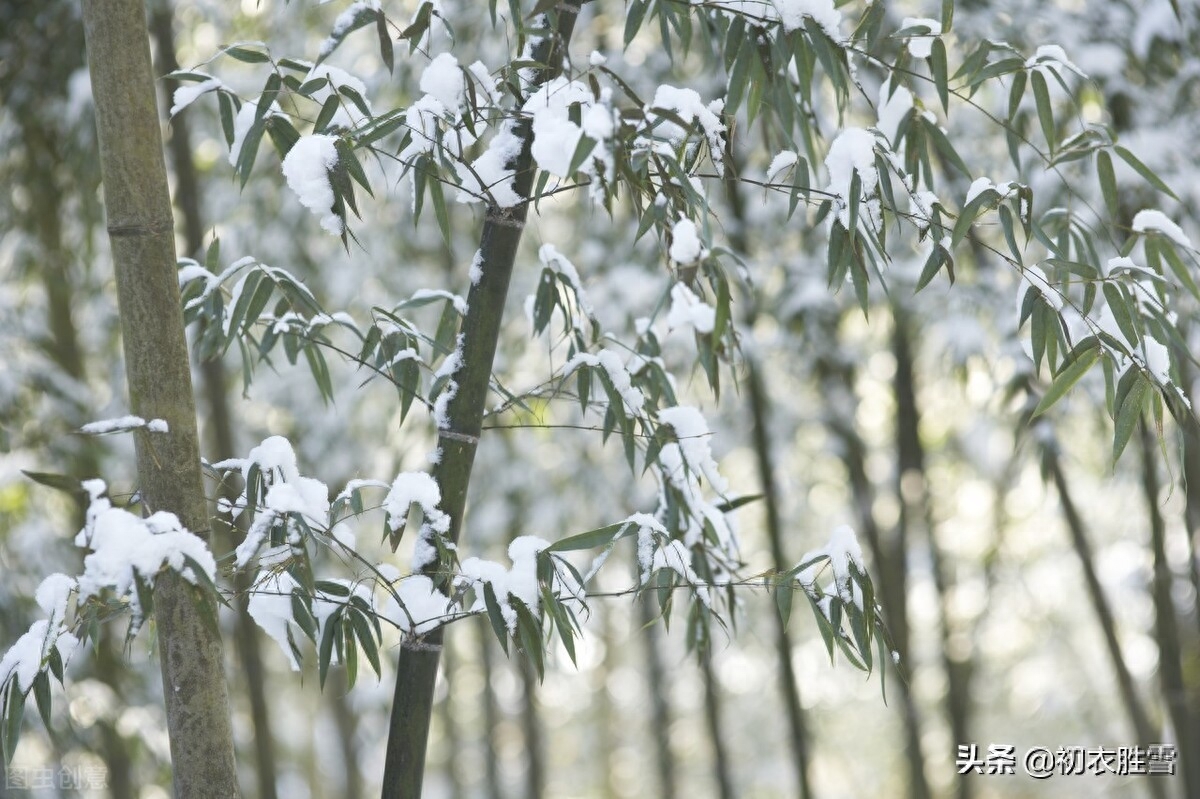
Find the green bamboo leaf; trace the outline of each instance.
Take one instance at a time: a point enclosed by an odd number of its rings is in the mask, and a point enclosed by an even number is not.
[[[1021,71],[1014,74],[1009,94],[1007,119],[1011,123],[1018,112],[1022,101],[1027,83],[1027,72]]]
[[[788,624],[790,617],[794,595],[795,587],[793,579],[779,579],[774,586],[774,590],[776,605],[784,627]]]
[[[33,685],[36,703],[39,714],[47,731],[52,730],[51,719],[52,704],[48,672],[43,670],[38,672]]]
[[[255,117],[256,121],[264,119],[267,112],[275,102],[282,85],[282,79],[279,73],[273,71],[267,79],[260,97],[256,103]]]
[[[1115,145],[1114,149],[1118,156],[1124,161],[1148,182],[1161,192],[1166,194],[1174,199],[1179,200],[1178,196],[1174,193],[1164,181],[1131,152],[1120,145]]]
[[[316,621],[308,607],[301,589],[297,588],[292,591],[291,598],[291,610],[293,619],[309,639],[315,643],[318,631]]]
[[[271,60],[268,55],[241,45],[229,45],[220,49],[220,53],[249,64],[267,63]]]
[[[951,31],[953,22],[955,7],[955,0],[942,0],[941,17],[941,31],[943,34]]]
[[[1052,107],[1047,84],[1044,77],[1040,71],[1034,70],[1031,74],[1030,78],[1034,94],[1040,126],[1051,152],[1054,152],[1056,144],[1055,127]]]
[[[376,638],[372,629],[366,618],[360,612],[350,612],[349,616],[354,633],[363,649],[363,651],[377,676],[381,676],[381,665]]]
[[[1176,277],[1187,289],[1194,298],[1200,301],[1200,289],[1186,266],[1173,246],[1168,245],[1160,248],[1161,254],[1165,259]]]
[[[1115,219],[1119,217],[1119,207],[1117,185],[1111,157],[1106,150],[1098,150],[1096,156],[1096,168],[1105,204],[1110,216]]]
[[[948,116],[949,92],[949,83],[946,48],[943,39],[939,36],[932,41],[929,63],[933,81],[944,111]],[[949,0],[951,7],[953,7],[953,1]]]
[[[508,631],[507,624],[500,609],[494,589],[490,582],[484,582],[483,591],[486,611],[494,633],[506,653],[508,653]]]
[[[236,114],[234,107],[234,102],[230,93],[222,90],[217,91],[222,130],[228,146],[231,146],[235,137],[235,126],[234,122]]]
[[[1062,398],[1087,372],[1101,355],[1097,340],[1091,338],[1092,345],[1082,352],[1077,352],[1073,360],[1058,373],[1033,412],[1033,419],[1048,410]]]
[[[1151,387],[1149,380],[1142,373],[1138,372],[1132,386],[1120,404],[1115,424],[1112,460],[1115,466],[1127,444],[1137,423],[1141,416],[1146,396]]]
[[[14,678],[7,683],[7,705],[4,709],[4,722],[2,738],[2,746],[5,765],[10,764],[19,740],[25,704],[25,697]]]
[[[1134,319],[1131,300],[1120,285],[1112,281],[1104,281],[1103,286],[1103,293],[1122,333],[1130,344],[1136,347],[1141,338],[1137,325]]]
[[[931,139],[938,152],[966,177],[970,178],[970,171],[966,164],[938,125],[932,122],[925,121],[924,129]]]
[[[318,655],[319,685],[323,688],[333,656],[335,642],[341,627],[341,611],[336,611],[325,620]]]

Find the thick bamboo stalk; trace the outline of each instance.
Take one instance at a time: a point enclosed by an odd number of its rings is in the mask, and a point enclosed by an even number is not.
[[[461,367],[451,376],[458,388],[448,405],[446,426],[439,431],[438,445],[441,456],[432,473],[441,491],[441,507],[450,519],[449,538],[457,542],[462,530],[469,484],[483,419],[507,294],[528,209],[527,199],[508,209],[489,204],[480,242],[480,276],[468,292],[468,311],[462,327]],[[383,783],[382,799],[415,799],[420,796],[434,687],[443,635],[439,629],[421,639],[405,641],[400,648]],[[561,74],[563,55],[572,35],[581,0],[569,0],[556,8],[554,35],[544,38],[533,48],[532,60],[547,66],[537,71],[530,88],[535,89]],[[514,164],[513,187],[518,196],[529,199],[533,186],[532,131],[529,119],[518,120],[514,133],[522,144]]]
[[[116,277],[131,412],[142,417],[165,419],[169,433],[135,437],[140,495],[145,509],[174,512],[186,528],[207,539],[209,526],[202,479],[191,377],[176,275],[173,220],[164,162],[145,10],[141,0],[83,0],[83,18],[97,122],[108,227]],[[181,799],[239,797],[220,637],[214,623],[205,620],[190,584],[168,571],[156,580],[154,596],[175,793]]]

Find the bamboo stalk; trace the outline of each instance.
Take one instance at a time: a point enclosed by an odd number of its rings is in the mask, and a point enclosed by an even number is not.
[[[201,471],[195,409],[175,264],[174,229],[155,94],[144,4],[139,0],[83,0],[83,20],[97,121],[109,236],[115,268],[131,412],[146,419],[164,418],[170,432],[135,438],[140,495],[147,510],[174,512],[186,528],[207,540],[209,524]],[[228,799],[239,796],[221,644],[215,621],[204,619],[193,588],[178,575],[167,571],[156,580],[154,596],[175,795],[181,799]]]

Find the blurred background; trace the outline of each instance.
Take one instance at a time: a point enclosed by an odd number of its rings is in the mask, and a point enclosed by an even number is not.
[[[714,196],[721,242],[743,259],[758,291],[738,309],[753,370],[741,363],[714,399],[694,359],[690,330],[663,331],[665,362],[679,368],[681,394],[704,409],[714,433],[711,444],[734,494],[760,494],[770,474],[777,520],[757,501],[734,513],[747,575],[794,563],[843,523],[857,530],[901,663],[869,676],[827,653],[812,617],[800,604],[783,630],[768,590],[740,587],[734,612],[708,654],[687,653],[682,616],[667,629],[652,597],[593,598],[575,663],[554,648],[543,681],[500,649],[484,618],[449,627],[425,783],[428,797],[746,797],[1186,797],[1183,762],[1200,771],[1200,602],[1196,548],[1200,525],[1200,439],[1167,424],[1163,441],[1139,433],[1115,468],[1101,382],[1086,381],[1046,419],[1030,424],[1028,387],[1037,378],[1018,329],[1018,276],[982,248],[959,262],[956,286],[939,279],[915,294],[923,254],[896,255],[890,292],[874,291],[866,317],[850,292],[826,287],[824,228],[786,217],[786,204],[746,185],[734,201]],[[36,610],[31,596],[45,573],[78,570],[81,506],[23,476],[22,470],[105,477],[116,491],[134,486],[131,440],[76,436],[80,424],[125,413],[124,385],[79,7],[63,0],[0,0],[0,643],[16,640]],[[348,248],[320,231],[280,180],[278,156],[265,148],[245,189],[235,179],[215,102],[200,100],[165,126],[182,255],[199,257],[217,236],[225,264],[248,254],[304,279],[326,308],[361,316],[431,285],[464,293],[482,213],[454,206],[449,246],[428,216],[414,226],[408,186],[370,163],[381,179]],[[1089,79],[1072,84],[1078,115],[1107,122],[1181,197],[1169,210],[1197,238],[1200,10],[1165,0],[962,0],[954,25],[958,41],[1002,40],[1031,55],[1039,44],[1058,43]],[[222,616],[245,796],[350,799],[378,794],[395,658],[389,648],[381,680],[364,672],[351,690],[338,669],[320,692],[312,654],[295,674],[279,648],[235,612]],[[302,469],[332,486],[426,467],[434,431],[423,418],[400,424],[394,390],[331,358],[336,397],[325,404],[303,365],[261,364],[247,388],[234,350],[226,360],[195,365],[201,428],[208,461],[244,454],[269,434],[286,435],[296,444]],[[151,630],[123,650],[123,629],[113,629],[72,663],[50,736],[31,712],[3,795],[168,797],[168,751]],[[615,441],[604,447],[596,422],[548,404],[498,418],[478,455],[466,530],[470,551],[499,558],[512,536],[565,537],[654,507],[654,483],[632,476]],[[567,197],[545,203],[527,228],[496,372],[512,387],[540,383],[552,347],[523,321],[525,298],[536,290],[538,244],[551,242],[575,262],[605,328],[624,329],[655,312],[666,276],[655,242],[631,243],[634,216]],[[345,3],[150,1],[152,44],[160,74],[205,63],[222,43],[263,39],[275,53],[312,57]],[[623,3],[593,0],[583,10],[571,52],[577,61],[596,49],[646,94],[666,80],[718,98],[726,81],[701,43],[670,61],[652,30],[622,48]],[[1176,776],[1024,776],[1020,758],[1033,746],[1117,749],[1156,742],[1177,745]],[[1029,182],[1042,208],[1097,199],[1096,189],[1062,190],[1082,166],[1012,169],[1005,140],[982,114],[948,120],[949,136],[1001,179]],[[409,104],[425,61],[399,44],[394,75],[382,67],[373,34],[349,37],[330,61],[364,79],[376,109]],[[477,3],[445,0],[459,59],[498,67],[510,57]],[[959,775],[959,745],[1014,747],[1016,775]],[[598,588],[618,594],[637,582],[634,553],[617,548]],[[225,60],[220,79],[253,95],[260,72]],[[387,558],[376,519],[357,530],[360,547]],[[938,16],[937,3],[894,3],[890,17]],[[1158,201],[1131,182],[1120,202],[1132,212]],[[1008,98],[986,89],[975,102],[1004,116]],[[879,76],[861,64],[865,95],[878,97]],[[1194,366],[1180,358],[1181,386],[1193,397]],[[406,19],[418,6],[407,0],[388,12]],[[741,174],[762,176],[767,163],[745,163]],[[1017,124],[1038,125],[1030,103]]]

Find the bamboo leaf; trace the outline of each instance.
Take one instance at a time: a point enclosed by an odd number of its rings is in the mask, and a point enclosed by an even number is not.
[[[1174,199],[1179,200],[1177,196],[1162,179],[1127,149],[1119,145],[1115,145],[1114,150],[1120,158],[1124,161],[1149,183],[1161,192],[1166,194]]]
[[[1126,446],[1141,415],[1145,398],[1151,386],[1144,374],[1138,372],[1131,387],[1121,403],[1117,413],[1114,436],[1112,460],[1115,465]]]
[[[1105,204],[1110,216],[1115,219],[1119,217],[1119,206],[1116,180],[1111,157],[1106,150],[1098,150],[1096,156],[1096,164],[1098,176]]]
[[[1033,412],[1034,419],[1048,410],[1062,398],[1087,372],[1100,356],[1100,350],[1097,342],[1093,337],[1091,345],[1081,353],[1077,352],[1074,360],[1064,367],[1056,376]]]
[[[1052,107],[1047,84],[1044,77],[1040,71],[1034,70],[1030,75],[1040,126],[1051,152],[1055,150],[1056,140]]]

